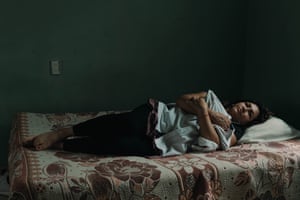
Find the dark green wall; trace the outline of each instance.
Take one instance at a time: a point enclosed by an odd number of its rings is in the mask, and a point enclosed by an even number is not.
[[[0,154],[0,165],[7,164],[7,144],[11,122],[16,112],[24,111],[33,112],[64,112],[93,111],[117,109],[129,109],[143,102],[149,97],[153,97],[172,102],[179,95],[186,92],[193,92],[209,88],[214,89],[222,98],[233,98],[242,95],[241,81],[244,63],[245,37],[246,3],[237,0],[219,1],[190,1],[172,0],[160,1],[148,0],[144,1],[134,0],[124,1],[120,0],[106,1],[61,1],[56,0],[36,1],[21,1],[14,0],[1,2],[0,13],[0,67],[1,71],[0,88],[1,99],[0,110],[1,149]],[[50,76],[48,62],[52,59],[60,59],[63,63],[63,71],[61,76]]]
[[[287,121],[295,127],[300,128],[298,121],[300,110],[300,86],[299,82],[300,68],[300,1],[264,0],[266,1],[255,0],[249,1],[248,10],[246,59],[244,93],[245,96],[255,97],[263,102],[271,108],[273,112]]]

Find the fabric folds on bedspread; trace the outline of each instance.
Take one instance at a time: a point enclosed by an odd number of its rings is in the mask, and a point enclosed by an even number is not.
[[[233,147],[225,151],[218,151],[207,153],[184,154],[180,156],[163,157],[112,157],[52,150],[42,151],[35,151],[22,147],[21,143],[25,136],[34,135],[62,126],[74,124],[105,113],[74,113],[52,114],[28,113],[19,113],[13,124],[10,141],[9,164],[11,199],[25,200],[53,199],[57,200],[68,199],[162,199],[258,199],[299,199],[300,195],[299,187],[300,183],[300,141],[296,140],[255,144],[246,144]]]

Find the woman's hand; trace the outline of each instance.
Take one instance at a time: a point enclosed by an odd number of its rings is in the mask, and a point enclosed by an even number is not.
[[[221,113],[210,110],[209,111],[209,115],[211,120],[213,124],[216,124],[222,127],[224,130],[228,130],[230,127],[231,121],[228,117]]]
[[[183,95],[178,98],[176,102],[176,106],[177,106],[181,109],[187,113],[196,115],[198,119],[198,123],[201,128],[199,130],[200,135],[205,138],[210,140],[213,141],[219,145],[220,143],[219,137],[210,119],[208,106],[205,100],[207,93],[208,92],[202,92],[187,94]]]
[[[207,103],[206,103],[204,98],[192,98],[191,101],[196,112],[196,115],[199,117],[208,116],[209,114]]]
[[[208,92],[199,92],[197,93],[185,94],[179,97],[176,101],[176,106],[180,108],[187,113],[191,114],[198,115],[199,110],[201,110],[200,101],[201,97],[202,98],[201,102],[206,97],[207,93]],[[203,107],[203,104],[202,105]]]
[[[205,92],[200,92],[198,93],[186,94],[177,99],[176,103],[179,108],[188,113],[196,115],[199,117],[207,115],[211,118],[211,122],[214,124],[218,124],[220,126],[225,130],[228,130],[230,126],[231,122],[229,118],[222,114],[217,112],[215,112],[209,109],[205,100],[207,93]]]

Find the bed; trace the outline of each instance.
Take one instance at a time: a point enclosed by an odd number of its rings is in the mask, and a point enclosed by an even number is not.
[[[293,138],[286,141],[274,141],[255,143],[244,143],[233,147],[228,150],[205,153],[190,153],[178,156],[166,157],[147,157],[125,156],[119,157],[74,153],[56,150],[36,151],[24,147],[20,144],[26,136],[34,135],[60,127],[71,125],[109,112],[81,113],[34,113],[24,112],[16,114],[11,131],[8,156],[10,185],[10,199],[24,200],[35,199],[33,200],[48,199],[62,200],[73,199],[79,200],[88,199],[150,199],[177,199],[181,200],[194,199],[300,199],[300,140]]]

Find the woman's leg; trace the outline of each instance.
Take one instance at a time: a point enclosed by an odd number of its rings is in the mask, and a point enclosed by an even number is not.
[[[75,136],[87,136],[92,137],[95,139],[103,140],[108,139],[115,139],[124,135],[129,136],[138,135],[146,133],[148,116],[152,108],[147,104],[143,104],[130,112],[128,112],[117,114],[112,114],[100,116],[95,118],[78,124],[73,126],[73,131]]]
[[[69,128],[63,128],[56,131],[48,132],[39,135],[34,137],[27,140],[26,143],[32,143],[32,146],[37,150],[42,150],[50,148],[55,144],[70,136],[87,136],[92,138],[96,141],[117,141],[123,137],[127,138],[127,137],[136,135],[138,137],[141,135],[145,135],[147,124],[148,115],[152,108],[147,104],[143,104],[145,105],[140,106],[133,110],[134,111],[118,114],[112,114],[100,116],[96,118],[86,121]]]
[[[69,151],[78,152],[102,154],[127,155],[151,155],[154,153],[153,149],[152,140],[147,137],[146,134],[148,117],[151,107],[146,104],[141,106],[140,106],[130,112],[119,114],[106,115],[84,122],[73,127],[75,137],[76,136],[85,136],[82,138],[66,139],[63,144],[65,150]]]
[[[44,133],[43,133],[39,135],[26,138],[25,138],[23,143],[25,147],[26,146],[35,148],[35,150],[42,150],[50,148],[54,145],[66,138],[75,135],[73,134],[73,130],[70,126],[69,128],[62,128],[57,130]]]

